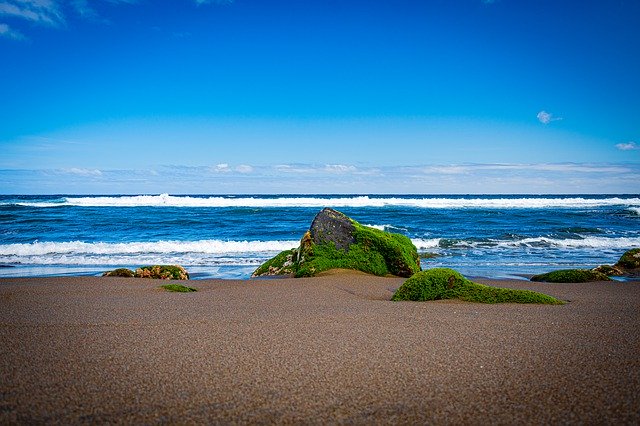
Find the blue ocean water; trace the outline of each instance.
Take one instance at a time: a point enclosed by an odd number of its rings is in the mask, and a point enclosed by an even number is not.
[[[247,278],[264,261],[281,251],[296,246],[317,212],[323,207],[334,207],[365,225],[408,235],[421,252],[438,255],[421,261],[423,268],[442,266],[452,267],[469,276],[512,277],[571,267],[591,267],[605,263],[614,263],[625,250],[640,246],[640,195],[525,195],[477,195],[469,196],[415,195],[291,195],[219,196],[204,195],[176,196],[162,194],[134,196],[0,196],[0,277],[71,275],[95,275],[117,267],[133,268],[149,264],[180,264],[186,267],[194,278]]]

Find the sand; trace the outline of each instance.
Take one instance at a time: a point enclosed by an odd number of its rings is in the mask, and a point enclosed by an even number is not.
[[[0,424],[25,423],[208,423],[283,423],[506,424],[577,423],[639,424],[640,418],[640,282],[618,283],[554,284],[519,281],[476,280],[491,285],[542,291],[570,302],[563,306],[521,305],[488,305],[451,301],[423,302],[389,302],[392,293],[404,280],[345,273],[307,279],[190,281],[198,293],[178,294],[157,289],[161,282],[141,279],[99,278],[0,279]]]

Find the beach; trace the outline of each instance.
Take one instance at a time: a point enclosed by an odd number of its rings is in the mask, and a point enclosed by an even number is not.
[[[540,291],[569,302],[562,306],[502,304],[492,305],[452,301],[416,302],[390,302],[392,292],[404,282],[402,278],[384,278],[344,271],[306,279],[221,280],[190,281],[199,291],[185,294],[162,291],[158,280],[86,277],[0,279],[0,424],[156,423],[261,424],[281,423],[508,424],[578,423],[637,424],[640,418],[640,282],[601,282],[574,284],[535,283],[521,280],[475,279],[483,284]]]

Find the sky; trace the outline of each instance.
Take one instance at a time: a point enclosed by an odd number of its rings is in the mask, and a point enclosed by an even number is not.
[[[636,0],[583,1],[521,0],[165,0],[0,0],[0,194],[141,194],[380,193],[419,194],[640,193],[640,2]]]

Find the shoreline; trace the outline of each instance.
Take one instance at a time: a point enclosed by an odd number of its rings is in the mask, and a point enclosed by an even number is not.
[[[0,423],[70,423],[103,422],[146,423],[407,423],[614,423],[631,424],[640,422],[640,283],[602,282],[574,284],[535,283],[521,280],[474,279],[484,284],[541,291],[569,302],[563,306],[502,304],[488,305],[455,301],[391,302],[388,298],[405,279],[376,277],[358,273],[335,273],[316,278],[252,280],[207,279],[189,281],[199,292],[186,294],[170,293],[158,289],[166,280],[78,277],[0,279]]]

